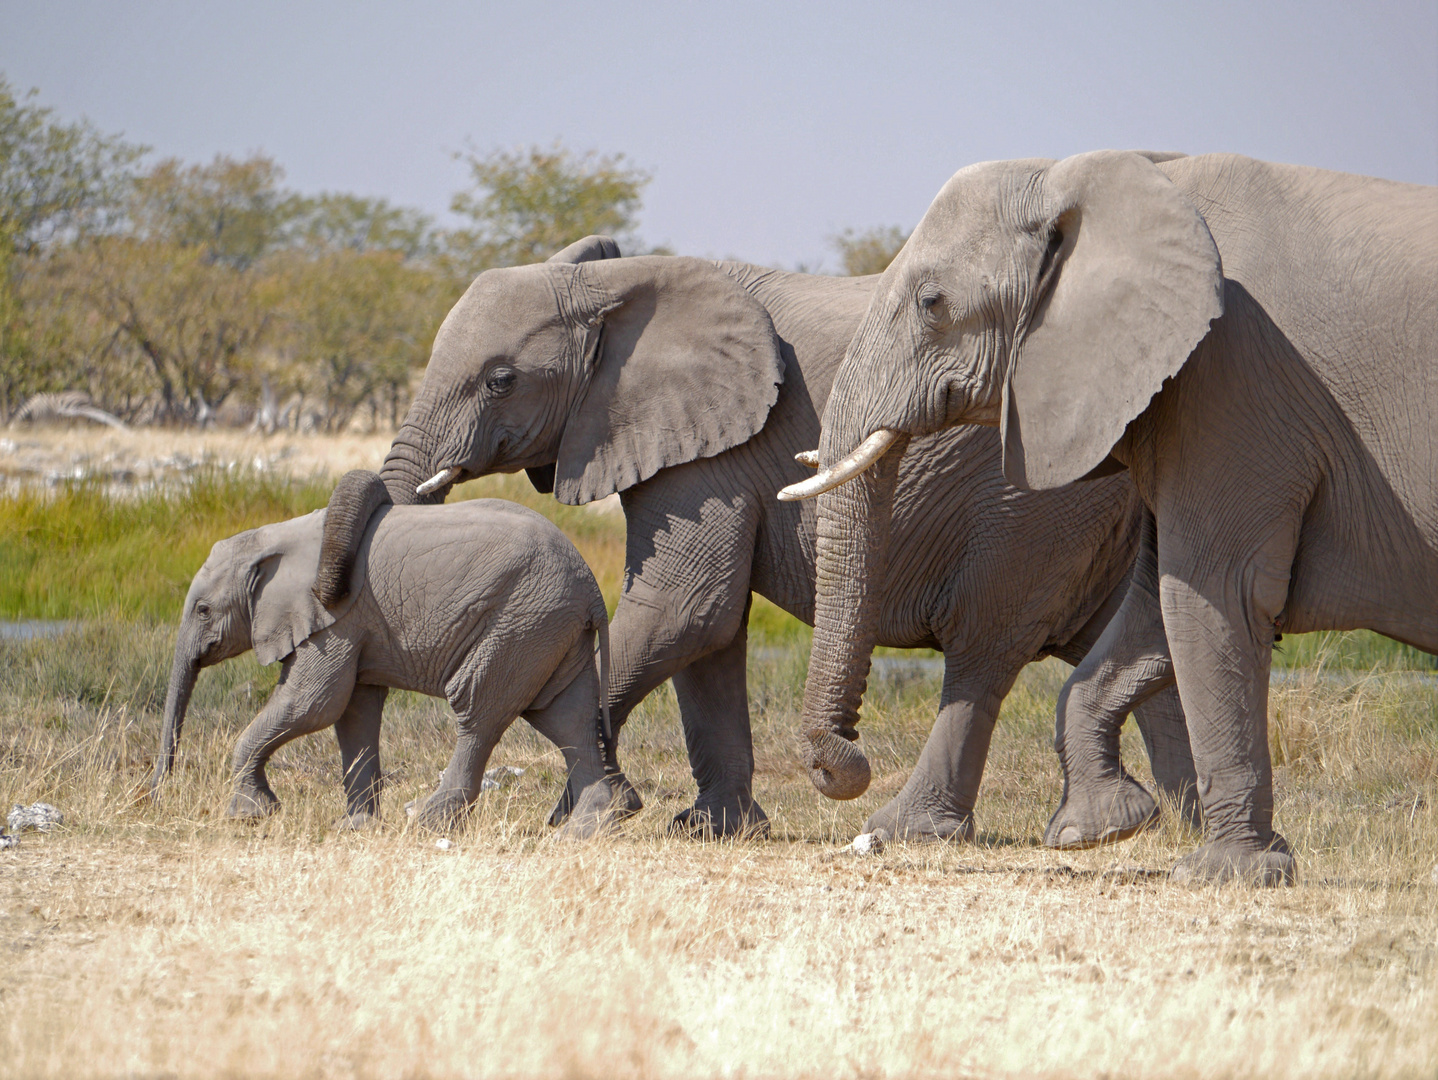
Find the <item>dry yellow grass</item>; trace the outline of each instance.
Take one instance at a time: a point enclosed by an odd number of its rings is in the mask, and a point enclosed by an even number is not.
[[[1030,668],[1009,701],[994,744],[978,846],[893,848],[877,858],[839,853],[866,815],[899,786],[924,737],[938,691],[933,677],[888,678],[874,688],[865,740],[877,768],[873,791],[852,805],[824,802],[797,768],[793,745],[803,655],[751,665],[760,797],[776,822],[772,840],[699,844],[666,838],[663,825],[692,795],[672,693],[654,694],[624,732],[623,759],[649,805],[618,837],[587,844],[560,843],[541,824],[559,784],[560,757],[520,723],[507,735],[494,760],[528,768],[516,787],[488,796],[449,851],[402,826],[401,805],[430,786],[452,747],[451,722],[441,703],[397,694],[385,723],[388,828],[354,837],[328,831],[341,807],[334,742],[325,733],[288,746],[271,772],[286,809],[259,829],[225,822],[227,752],[274,678],[247,659],[204,673],[179,770],[158,808],[129,799],[148,771],[168,634],[119,628],[61,642],[6,646],[0,676],[0,797],[59,804],[67,825],[0,855],[0,1076],[1148,1076],[1431,1076],[1438,1067],[1438,909],[1434,689],[1411,679],[1343,674],[1274,695],[1289,763],[1279,768],[1281,826],[1299,851],[1304,881],[1293,890],[1177,889],[1155,874],[1195,840],[1170,826],[1116,849],[1058,856],[1034,845],[1059,788],[1049,739],[1054,695],[1066,669],[1052,661]],[[88,683],[75,656],[93,656],[107,678]]]
[[[356,837],[329,830],[342,805],[333,736],[322,733],[287,746],[270,771],[286,809],[258,829],[225,821],[229,751],[276,678],[247,657],[202,674],[177,771],[157,807],[132,797],[151,769],[172,629],[92,625],[55,642],[0,643],[0,802],[54,802],[68,815],[64,828],[0,853],[0,1077],[63,1076],[1178,1076],[1435,1076],[1438,1060],[1438,695],[1430,676],[1338,670],[1297,673],[1274,692],[1271,708],[1281,827],[1300,856],[1301,885],[1282,891],[1176,889],[1160,873],[1198,840],[1171,824],[1118,848],[1059,856],[1036,845],[1060,787],[1051,741],[1054,699],[1067,669],[1054,660],[1029,668],[1004,706],[980,805],[980,843],[852,856],[841,851],[868,814],[901,787],[937,706],[937,675],[897,670],[871,686],[863,734],[876,774],[870,793],[851,805],[823,801],[800,770],[794,743],[806,650],[766,647],[750,665],[759,798],[774,820],[771,840],[701,844],[667,838],[664,825],[694,794],[672,692],[657,691],[624,729],[621,754],[648,807],[616,837],[580,845],[558,842],[542,824],[560,784],[560,756],[520,723],[506,736],[493,761],[527,768],[518,785],[487,797],[448,851],[403,826],[402,803],[429,790],[452,749],[452,720],[442,702],[393,694],[383,734],[388,827]],[[314,475],[378,463],[389,437],[248,439],[238,434],[65,432],[7,436],[0,472],[29,452],[61,466],[208,458]],[[622,558],[622,520],[537,498],[520,476],[466,486],[539,506],[573,535],[613,602]],[[1137,767],[1142,747],[1129,730],[1124,755]]]

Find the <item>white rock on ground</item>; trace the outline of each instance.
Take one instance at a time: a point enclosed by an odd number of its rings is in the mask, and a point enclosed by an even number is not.
[[[882,853],[884,846],[882,837],[874,833],[862,833],[855,837],[851,845],[852,851],[861,855],[878,854]]]
[[[37,802],[28,807],[20,805],[14,805],[7,818],[8,826],[12,833],[19,833],[29,829],[46,832],[54,825],[63,824],[63,814],[51,804]]]

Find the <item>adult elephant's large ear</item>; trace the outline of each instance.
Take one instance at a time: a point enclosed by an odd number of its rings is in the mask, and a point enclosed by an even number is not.
[[[1130,422],[1142,412],[1167,378],[1175,375],[1222,311],[1222,270],[1218,250],[1199,211],[1147,157],[1132,152],[1101,151],[1072,157],[1048,167],[1041,182],[1050,249],[1040,273],[1038,302],[1008,370],[1001,418],[1005,476],[1017,486],[1038,489],[1060,486],[1088,474],[1103,462]]]
[[[568,285],[576,319],[582,324],[590,370],[585,392],[575,404],[559,446],[554,493],[562,503],[587,503],[640,482],[664,468],[720,453],[748,440],[761,429],[776,398],[785,368],[779,341],[766,308],[712,262],[693,258],[648,256],[586,263],[576,268]]]
[[[324,512],[318,510],[305,516],[255,529],[247,538],[248,548],[242,565],[247,576],[245,586],[249,596],[252,643],[257,658],[264,665],[286,658],[302,641],[332,624],[351,607],[364,581],[364,560],[360,558],[351,573],[347,594],[337,603],[327,606],[321,603],[314,590],[323,536]]]

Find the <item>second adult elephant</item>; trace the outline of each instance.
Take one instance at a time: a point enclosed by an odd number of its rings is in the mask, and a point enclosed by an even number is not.
[[[835,279],[683,257],[620,258],[612,240],[590,237],[543,264],[489,271],[475,281],[439,330],[428,371],[381,472],[395,502],[441,500],[456,481],[526,468],[537,485],[573,505],[620,492],[628,529],[624,588],[612,624],[611,716],[616,727],[653,688],[672,676],[699,797],[676,820],[682,827],[724,833],[763,827],[767,819],[752,795],[753,758],[746,687],[746,620],[751,589],[809,623],[813,623],[815,526],[812,510],[776,501],[776,488],[808,475],[794,455],[815,445],[831,380],[870,298],[876,279]],[[1140,529],[1141,506],[1125,477],[1040,495],[1021,494],[1001,479],[999,443],[990,432],[972,428],[915,440],[899,480],[890,579],[872,632],[885,645],[941,648],[946,670],[940,714],[920,761],[902,791],[868,823],[893,835],[967,836],[998,706],[1024,663],[1050,653],[1075,663],[1092,644],[1123,596]],[[1159,783],[1178,794],[1192,784],[1192,769],[1177,699],[1171,693],[1140,718]],[[814,747],[851,748],[868,662],[868,645],[849,642],[831,658],[844,674],[843,723],[808,732]],[[816,779],[833,797],[855,798],[865,787],[819,772]],[[1136,786],[1140,818],[1152,817],[1156,803]],[[1114,820],[1131,820],[1135,807],[1114,808]]]

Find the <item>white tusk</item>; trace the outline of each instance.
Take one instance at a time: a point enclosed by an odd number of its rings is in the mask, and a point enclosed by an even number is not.
[[[810,450],[797,453],[794,458],[795,461],[812,469],[818,469],[820,465],[819,455],[817,450]]]
[[[782,489],[777,496],[780,501],[797,501],[813,498],[839,486],[865,471],[883,456],[899,436],[898,432],[887,429],[880,429],[869,436],[849,455],[828,469],[821,471],[811,479],[790,485]]]
[[[416,495],[425,496],[456,480],[463,470],[458,466],[451,466],[442,470],[430,479],[416,487]]]

